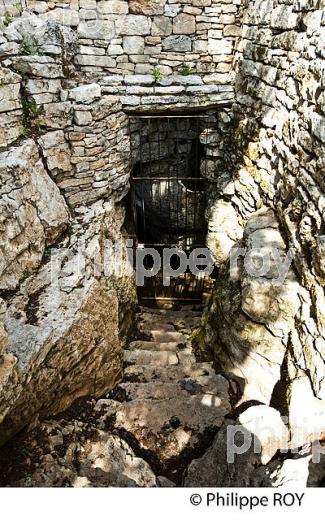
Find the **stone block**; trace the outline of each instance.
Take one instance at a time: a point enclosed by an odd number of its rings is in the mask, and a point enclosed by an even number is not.
[[[138,35],[150,35],[150,28],[149,21],[150,19],[145,16],[139,15],[129,15],[127,16],[122,16],[118,17],[115,23],[116,25],[116,34],[119,35],[133,35],[131,36]]]
[[[208,52],[213,55],[232,54],[233,50],[233,45],[231,41],[229,41],[222,39],[219,40],[210,38],[208,41]]]
[[[125,36],[123,39],[123,48],[125,53],[128,54],[143,54],[144,50],[144,38],[140,36]]]
[[[93,102],[101,97],[101,89],[100,85],[96,83],[93,83],[88,85],[82,85],[73,89],[69,93],[69,99],[74,101],[77,103],[88,104]]]
[[[292,6],[288,5],[279,5],[272,10],[271,21],[271,27],[276,29],[280,29],[284,30],[289,29],[293,29],[297,26],[298,18],[298,14],[293,12]]]
[[[196,29],[195,16],[183,13],[178,15],[173,19],[173,33],[176,34],[182,34],[180,35],[189,34],[194,34]]]
[[[164,8],[167,0],[129,0],[129,7],[130,13],[134,14],[143,15],[159,15],[164,13]]]
[[[162,44],[163,48],[166,51],[179,52],[186,52],[191,51],[192,47],[192,43],[191,39],[187,36],[183,35],[178,36],[174,35],[176,36],[170,36],[163,40]]]
[[[88,125],[92,123],[92,116],[90,111],[75,111],[74,114],[74,119],[77,125],[83,126]]]
[[[75,63],[78,65],[85,66],[104,67],[111,68],[115,67],[116,63],[114,59],[112,57],[106,56],[99,56],[83,55],[77,54],[75,57]]]
[[[162,16],[155,16],[153,19],[151,30],[151,34],[154,36],[168,36],[172,33],[172,29],[173,29],[172,23],[168,17]]]
[[[115,28],[113,20],[101,20],[97,19],[95,20],[82,21],[78,26],[77,31],[80,38],[92,39],[101,40],[108,40],[112,39],[115,35]]]
[[[123,0],[101,0],[98,2],[96,2],[98,11],[99,13],[108,14],[127,14],[128,12],[128,2],[127,2]]]

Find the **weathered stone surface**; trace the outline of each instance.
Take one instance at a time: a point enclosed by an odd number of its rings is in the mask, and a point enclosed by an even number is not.
[[[69,98],[77,103],[85,104],[89,104],[93,102],[101,97],[101,86],[95,83],[87,85],[83,85],[70,90],[69,94]]]
[[[128,2],[127,2],[120,0],[101,0],[98,2],[96,2],[96,6],[99,12],[105,14],[127,14],[128,12]]]
[[[238,253],[235,248],[232,253],[231,270],[224,269],[215,294],[215,298],[207,317],[207,341],[214,350],[217,363],[226,370],[232,372],[245,379],[244,399],[254,399],[269,403],[275,385],[280,378],[280,370],[290,333],[294,329],[295,321],[299,308],[299,295],[304,292],[296,280],[292,267],[288,266],[288,270],[285,274],[278,270],[283,264],[282,256],[285,244],[278,230],[278,226],[273,212],[261,210],[249,220],[245,232],[245,239],[242,245],[242,251]],[[273,259],[274,249],[280,257],[280,263]],[[260,270],[261,261],[265,268],[262,274]],[[259,266],[255,269],[254,254]],[[259,375],[255,374],[257,365]],[[277,281],[283,276],[282,282]]]
[[[229,487],[231,486],[250,487],[251,483],[250,480],[252,472],[260,462],[260,457],[259,453],[254,453],[254,442],[248,442],[248,448],[240,455],[234,453],[232,446],[231,439],[236,445],[241,446],[243,441],[243,434],[248,436],[247,432],[232,421],[226,420],[225,423],[218,432],[211,447],[205,453],[202,457],[195,460],[189,465],[185,474],[184,483],[184,487]]]
[[[146,35],[150,33],[150,30],[148,18],[145,16],[129,15],[128,17],[124,17],[116,21],[116,28],[117,34],[122,35]]]
[[[123,39],[123,47],[124,51],[128,54],[142,54],[144,50],[144,38],[140,36],[125,36]]]
[[[13,58],[13,68],[21,73],[46,79],[51,78],[63,78],[63,72],[62,65],[52,58],[47,56],[21,56]]]
[[[18,109],[21,107],[21,102],[19,93],[21,84],[21,77],[9,70],[2,67],[0,69],[0,113]]]
[[[35,143],[30,139],[21,146],[2,153],[0,159],[0,173],[1,179],[0,198],[2,230],[0,241],[1,255],[0,284],[2,289],[14,289],[25,273],[34,269],[40,264],[46,244],[50,244],[56,240],[69,222],[68,210],[64,200],[57,187],[45,171]],[[14,193],[14,198],[10,195]]]
[[[167,36],[171,34],[173,26],[169,18],[162,16],[157,16],[153,18],[151,33],[154,36]]]
[[[287,451],[289,446],[289,432],[282,419],[279,412],[273,408],[263,405],[258,406],[252,406],[239,415],[238,422],[248,433],[249,431],[255,440],[255,438],[259,441],[261,462],[264,465],[268,463],[274,456],[278,450]]]
[[[20,469],[21,477],[16,472],[16,480],[9,484],[21,487],[29,486],[36,487],[70,487],[79,488],[102,487],[156,487],[156,478],[148,464],[140,458],[136,457],[132,449],[125,441],[86,424],[81,421],[54,420],[45,422],[30,433],[25,441],[29,446],[30,459],[32,471],[29,470],[30,477],[25,478],[23,464]],[[34,452],[35,440],[40,436],[44,442]],[[10,478],[10,467],[7,467],[8,477]]]
[[[230,251],[234,245],[242,236],[243,232],[238,220],[236,212],[231,204],[220,200],[211,208],[211,212],[209,216],[209,223],[208,246],[212,253],[214,258],[219,265],[223,263],[228,259]]]
[[[162,313],[157,316],[162,343],[157,343],[158,329],[143,329],[153,341],[131,342],[130,349],[124,354],[127,367],[125,374],[126,380],[118,388],[116,393],[123,392],[126,396],[126,400],[122,402],[115,401],[114,396],[110,399],[99,400],[96,407],[100,429],[113,422],[115,430],[126,431],[137,440],[140,446],[157,459],[162,468],[168,468],[180,456],[185,456],[188,451],[204,442],[204,435],[210,435],[210,429],[222,424],[225,416],[230,409],[230,395],[232,391],[228,381],[224,377],[214,374],[210,364],[197,363],[189,343],[187,325],[171,313],[166,315]],[[176,318],[180,332],[176,332],[173,322]],[[147,324],[145,316],[140,314],[140,320]]]
[[[134,14],[153,15],[158,15],[163,14],[164,10],[164,5],[166,4],[166,0],[129,0],[129,7],[130,13]]]
[[[78,27],[77,31],[80,38],[90,38],[98,40],[109,40],[115,36],[115,28],[114,23],[110,20],[96,20],[95,23],[91,20],[89,21],[81,21]]]
[[[182,52],[191,51],[192,43],[190,38],[186,36],[180,35],[182,36],[170,36],[163,40],[163,46],[164,50],[169,51]]]
[[[54,251],[55,256],[41,268],[37,274],[28,278],[8,308],[4,322],[9,337],[6,352],[15,359],[10,371],[1,383],[3,393],[6,397],[1,403],[0,415],[2,419],[0,427],[0,438],[2,443],[38,415],[52,414],[65,409],[78,397],[86,395],[100,395],[113,387],[120,378],[122,357],[121,345],[118,334],[119,308],[124,286],[127,300],[132,301],[132,282],[128,280],[127,268],[120,272],[120,284],[119,295],[111,286],[109,277],[96,278],[92,275],[94,254],[102,249],[104,237],[118,235],[123,213],[118,214],[109,203],[97,203],[87,211],[73,225],[75,230],[82,228],[84,233],[80,239],[73,232],[64,249]]]
[[[183,13],[178,15],[173,19],[173,33],[176,34],[191,34],[195,33],[196,25],[194,16],[187,14]]]
[[[249,434],[245,429],[241,429],[232,421],[228,421],[218,433],[211,448],[200,458],[193,461],[189,466],[184,475],[184,487],[191,487],[260,487],[291,488],[296,487],[303,488],[307,486],[316,487],[320,486],[324,480],[325,472],[325,462],[323,454],[318,455],[320,462],[313,461],[312,455],[308,449],[286,459],[280,458],[275,458],[266,465],[261,465],[259,453],[254,452],[254,440],[249,444]],[[231,448],[234,439],[239,449],[235,455]],[[243,451],[243,436],[247,441],[247,449]],[[255,437],[255,445],[258,446],[258,441]]]

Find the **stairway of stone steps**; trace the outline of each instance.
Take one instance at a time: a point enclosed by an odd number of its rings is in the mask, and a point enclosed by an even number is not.
[[[211,443],[216,432],[223,422],[224,418],[231,410],[231,395],[237,392],[233,382],[229,382],[224,376],[216,374],[212,367],[212,363],[196,361],[191,340],[192,330],[199,326],[202,314],[200,309],[184,308],[178,311],[141,308],[137,318],[138,339],[130,342],[124,355],[125,367],[123,382],[110,394],[109,399],[102,399],[97,402],[96,411],[100,418],[99,427],[104,429],[107,424],[113,425],[115,431],[149,462],[156,473],[165,475],[179,485],[182,472],[191,459],[200,456]]]
[[[232,405],[236,399],[237,388],[235,383],[223,375],[215,373],[211,362],[197,362],[191,340],[192,330],[199,326],[202,312],[200,308],[183,307],[179,310],[146,308],[142,306],[136,316],[136,330],[124,353],[124,376],[122,382],[104,398],[82,400],[60,416],[42,422],[29,433],[14,441],[12,448],[7,448],[2,474],[2,485],[53,487],[63,486],[78,487],[135,486],[146,487],[182,485],[186,469],[193,459],[201,457],[211,445],[217,432],[232,409]],[[19,446],[28,453],[27,459],[22,456]]]

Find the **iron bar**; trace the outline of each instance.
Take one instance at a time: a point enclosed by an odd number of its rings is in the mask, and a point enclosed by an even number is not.
[[[203,187],[208,180],[201,175],[200,139],[201,125],[200,120],[204,121],[209,116],[197,115],[165,116],[145,116],[135,117],[139,127],[139,149],[137,153],[137,163],[131,176],[131,192],[134,220],[140,225],[135,228],[137,232],[137,248],[154,247],[162,256],[164,247],[173,248],[191,253],[194,247],[205,247],[204,238],[206,227],[204,218]],[[206,289],[206,277],[199,275],[195,276],[188,269],[184,274],[171,279],[170,286],[164,287],[161,269],[154,277],[145,279],[145,285],[139,290],[141,300],[157,300],[192,302],[201,300]],[[147,254],[144,261],[147,268],[152,267],[152,261]],[[171,260],[175,267],[180,263],[176,253]],[[205,163],[202,167],[207,169],[206,152],[202,159]],[[167,122],[161,123],[162,117]],[[203,127],[209,126],[205,122]]]

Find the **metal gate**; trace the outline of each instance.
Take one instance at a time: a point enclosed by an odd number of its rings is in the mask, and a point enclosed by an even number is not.
[[[136,248],[154,248],[162,256],[164,248],[179,248],[188,255],[197,247],[204,247],[206,231],[205,211],[206,203],[206,165],[204,140],[202,136],[207,131],[208,123],[206,116],[145,116],[133,117],[130,121],[131,151],[133,168],[131,178],[131,200]],[[138,289],[140,300],[168,300],[186,302],[201,301],[206,285],[206,277],[200,274],[194,275],[187,269],[185,273],[171,278],[169,287],[163,284],[163,273],[161,269],[156,275],[145,279],[144,286]],[[144,260],[145,269],[150,269],[152,260],[149,254]],[[176,254],[170,260],[174,268],[179,267]]]

